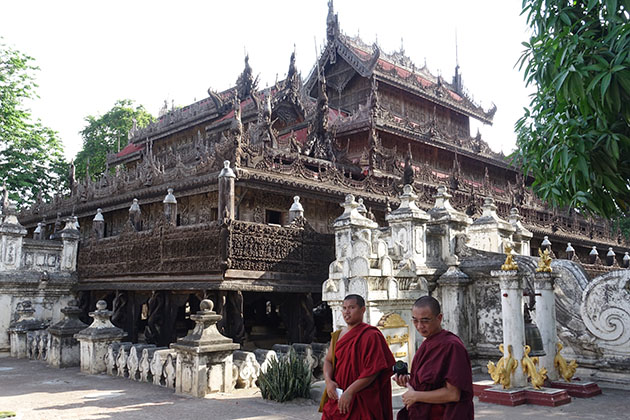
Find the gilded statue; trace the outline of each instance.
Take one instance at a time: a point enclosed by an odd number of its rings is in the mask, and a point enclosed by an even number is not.
[[[506,271],[513,271],[518,270],[518,266],[516,262],[514,261],[512,253],[512,249],[511,245],[507,244],[505,244],[504,249],[505,249],[506,259],[504,263],[501,267],[501,270]]]
[[[539,371],[537,368],[539,361],[539,357],[534,357],[530,358],[529,355],[531,349],[529,345],[526,345],[524,351],[524,355],[521,361],[522,367],[524,374],[529,377],[532,385],[535,389],[541,389],[547,376],[547,369],[543,367]]]
[[[558,371],[560,375],[565,381],[570,382],[575,373],[578,366],[576,360],[572,360],[568,363],[560,353],[563,348],[562,343],[558,342],[557,345],[557,352],[554,358],[554,366]]]
[[[549,250],[547,249],[543,252],[540,248],[538,252],[540,257],[539,261],[537,269],[536,267],[536,272],[551,272],[552,270],[551,265],[550,267],[551,263],[552,258],[551,258]]]
[[[502,356],[495,365],[493,362],[489,361],[487,365],[488,372],[495,384],[499,384],[501,376],[501,374],[505,369],[505,365],[504,348],[503,344],[499,344],[499,350],[502,352]]]
[[[509,389],[511,386],[511,376],[518,366],[518,361],[512,357],[512,346],[508,344],[508,356],[506,360],[505,356],[503,344],[498,347],[504,355],[497,363],[496,366],[493,362],[489,362],[487,366],[492,379],[493,379],[495,384],[501,384],[504,389]]]

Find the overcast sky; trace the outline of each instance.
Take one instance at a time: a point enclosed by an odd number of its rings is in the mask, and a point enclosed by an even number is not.
[[[321,49],[325,40],[327,0],[277,1],[245,0],[228,2],[200,1],[52,1],[0,1],[0,34],[5,43],[33,57],[41,70],[37,75],[39,99],[29,104],[35,117],[59,133],[69,159],[80,150],[82,141],[79,132],[84,128],[86,115],[101,115],[109,110],[117,99],[132,99],[156,116],[164,100],[183,106],[206,97],[208,86],[218,91],[232,87],[242,70],[245,51],[249,53],[251,65],[263,88],[286,75],[290,56],[295,44],[298,67],[305,79],[315,63],[315,45]],[[456,61],[456,33],[463,83],[475,100],[487,110],[494,101],[498,108],[493,126],[473,125],[473,135],[479,126],[483,137],[495,151],[511,152],[515,144],[514,124],[529,101],[522,75],[515,66],[523,48],[520,43],[528,39],[525,19],[520,17],[520,0],[335,0],[334,4],[342,31],[350,35],[359,34],[368,45],[376,41],[385,52],[398,51],[402,45],[407,55],[420,67],[425,61],[432,73],[451,81]]]

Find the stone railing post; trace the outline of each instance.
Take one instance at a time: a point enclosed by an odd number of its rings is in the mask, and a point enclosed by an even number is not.
[[[26,300],[17,304],[17,311],[18,318],[16,322],[10,325],[8,331],[10,338],[10,351],[11,357],[20,358],[27,358],[27,336],[28,332],[42,329],[46,327],[45,321],[39,320],[34,317],[35,310],[32,306],[31,301]]]
[[[49,365],[56,368],[62,368],[76,366],[80,366],[80,346],[74,335],[89,326],[78,319],[82,311],[78,306],[77,300],[71,300],[66,307],[60,310],[64,315],[64,319],[48,328],[50,335],[50,346],[47,360]]]
[[[90,326],[73,335],[80,343],[80,359],[81,371],[86,373],[93,374],[105,373],[107,370],[105,362],[105,357],[108,351],[108,347],[111,343],[120,342],[127,334],[121,329],[116,327],[111,323],[110,319],[112,311],[107,310],[107,304],[104,300],[99,300],[96,305],[96,311],[88,313],[94,320]]]
[[[229,392],[233,386],[233,359],[232,352],[240,347],[230,339],[220,334],[217,329],[216,324],[222,317],[213,311],[214,303],[207,299],[201,302],[200,311],[190,317],[196,324],[193,330],[185,337],[178,339],[177,343],[171,344],[170,348],[177,352],[175,390],[177,394],[184,394],[203,398],[207,393],[218,392]]]

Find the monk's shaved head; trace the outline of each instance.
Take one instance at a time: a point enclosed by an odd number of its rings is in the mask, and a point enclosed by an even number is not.
[[[423,296],[416,300],[413,306],[416,307],[421,308],[425,307],[430,309],[432,314],[435,316],[440,315],[441,311],[440,303],[434,298],[430,296]]]
[[[356,303],[360,308],[365,307],[365,301],[363,297],[359,295],[355,294],[348,294],[344,299],[344,301],[349,300],[355,300]]]

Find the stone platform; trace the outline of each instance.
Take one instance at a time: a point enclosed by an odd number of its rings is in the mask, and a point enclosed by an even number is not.
[[[317,404],[310,400],[301,400],[282,404],[264,401],[257,389],[239,390],[229,394],[219,393],[203,398],[194,398],[176,395],[173,390],[144,383],[103,375],[88,375],[80,373],[79,368],[54,369],[39,361],[3,357],[0,353],[0,411],[15,411],[18,415],[15,420],[84,419],[94,418],[113,419],[155,420],[177,418],[206,418],[210,412],[213,418],[251,420],[283,420],[287,419],[318,420],[322,417],[317,411]],[[627,401],[630,397],[630,391],[605,388],[602,395],[585,399],[574,399],[572,403],[558,407],[548,407],[529,405],[510,407],[484,403],[475,398],[475,419],[497,420],[508,418],[512,420],[552,419],[575,420],[587,418],[597,420],[627,420]],[[394,399],[394,414],[400,409],[399,397]]]

